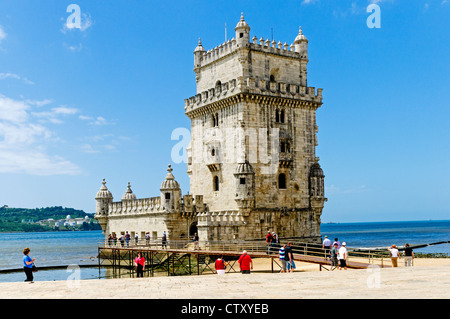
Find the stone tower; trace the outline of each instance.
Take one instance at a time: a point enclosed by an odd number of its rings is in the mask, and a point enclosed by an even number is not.
[[[190,178],[190,193],[202,196],[207,209],[197,215],[199,237],[204,240],[263,239],[268,230],[274,231],[282,238],[293,238],[309,241],[320,241],[320,219],[325,201],[324,192],[324,175],[315,152],[317,141],[316,111],[322,104],[322,90],[307,86],[308,42],[301,29],[291,45],[256,37],[250,38],[250,27],[242,16],[235,29],[235,37],[207,51],[200,40],[194,51],[194,70],[197,87],[196,95],[185,100],[185,112],[191,121],[191,141],[188,151],[187,171]]]

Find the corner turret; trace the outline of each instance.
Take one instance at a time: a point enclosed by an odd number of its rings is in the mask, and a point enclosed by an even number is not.
[[[239,22],[238,23],[235,28],[236,36],[236,40],[238,47],[241,47],[249,44],[250,40],[250,29],[249,25],[245,22],[244,18],[243,13],[241,13],[241,17]]]
[[[96,212],[95,217],[98,221],[102,229],[103,233],[105,233],[106,229],[109,210],[109,206],[113,201],[113,197],[111,193],[106,186],[106,182],[103,178],[102,185],[95,198],[96,202]]]
[[[164,181],[162,182],[160,190],[161,192],[161,204],[164,210],[168,212],[171,212],[175,210],[178,210],[181,198],[181,191],[179,183],[175,179],[172,173],[173,169],[172,170],[170,163],[167,170],[168,172]]]

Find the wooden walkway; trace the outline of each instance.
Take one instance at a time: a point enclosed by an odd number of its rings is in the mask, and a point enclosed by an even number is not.
[[[114,246],[113,247],[107,246],[99,247],[99,266],[100,264],[101,252],[104,250],[113,250],[120,253],[125,251],[135,256],[139,252],[150,254],[153,263],[153,255],[160,254],[166,254],[167,258],[166,259],[174,265],[176,261],[174,258],[175,255],[188,255],[198,262],[202,258],[199,256],[205,256],[205,261],[207,256],[212,256],[216,258],[222,254],[225,258],[230,257],[229,268],[228,272],[232,271],[239,272],[239,266],[237,263],[237,259],[242,255],[242,251],[214,250],[197,250],[181,248],[175,249],[173,248],[163,249],[159,247],[137,246],[126,247]],[[317,264],[320,270],[333,270],[332,268],[330,259],[323,256],[304,255],[302,254],[294,253],[294,261]],[[281,262],[280,264],[278,253],[273,253],[269,254],[265,251],[248,251],[247,253],[253,258],[271,258],[271,272],[279,272],[281,268]],[[352,269],[366,269],[372,265],[369,261],[365,262],[361,261],[349,261],[347,264],[347,268]],[[205,263],[203,265],[203,271],[207,269],[214,271],[210,264]],[[367,258],[359,258],[357,259],[368,260]],[[380,267],[386,267],[388,266],[381,264]],[[200,272],[197,265],[198,274],[202,273]],[[163,262],[163,259],[159,259],[159,262]]]

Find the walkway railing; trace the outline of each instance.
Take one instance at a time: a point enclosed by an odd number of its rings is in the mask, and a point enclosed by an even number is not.
[[[127,241],[113,240],[105,240],[98,243],[98,247],[109,248],[128,248],[134,250],[176,250],[189,252],[197,249],[201,251],[210,251],[220,253],[232,253],[241,252],[245,250],[250,254],[264,254],[268,257],[277,258],[279,254],[279,248],[289,240],[282,240],[282,243],[273,243],[268,246],[264,240],[256,241],[239,241],[241,240],[199,242],[197,246],[191,239],[173,239],[163,242],[162,238],[150,239],[137,239],[131,238]],[[291,241],[292,245],[292,250],[295,259],[307,261],[309,259],[301,258],[306,256],[310,257],[314,257],[316,261],[322,258],[324,264],[331,265],[330,250],[322,248],[322,245],[313,243]],[[381,267],[387,266],[384,264],[389,257],[386,253],[378,251],[356,251],[348,246],[348,261],[356,263],[377,265]]]

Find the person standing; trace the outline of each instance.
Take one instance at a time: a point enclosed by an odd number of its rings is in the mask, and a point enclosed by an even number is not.
[[[332,244],[330,239],[328,239],[328,236],[325,236],[325,238],[323,242],[323,246],[322,244],[324,251],[325,249],[325,256],[327,257],[329,253],[331,247],[331,243]]]
[[[343,242],[340,249],[339,250],[338,258],[339,262],[339,270],[342,270],[343,267],[345,271],[346,269],[347,271],[347,264],[348,254],[346,246],[346,242]]]
[[[398,249],[397,250],[396,245],[392,245],[388,250],[390,251],[392,266],[394,267],[398,267],[398,260],[400,257],[400,255]]]
[[[279,259],[281,263],[281,270],[280,272],[282,273],[286,272],[286,261],[285,256],[286,252],[285,251],[286,245],[283,245],[279,250]]]
[[[336,244],[337,244],[337,248],[338,250],[341,246],[340,241],[339,243],[338,238],[335,238],[333,244],[332,245],[332,249],[335,245]]]
[[[251,257],[248,255],[246,250],[244,250],[238,261],[240,268],[242,274],[250,274],[252,269],[253,269],[253,263]]]
[[[217,274],[220,275],[225,275],[225,271],[227,264],[223,258],[223,255],[220,255],[218,259],[216,259],[215,264],[215,269]]]
[[[194,250],[199,250],[199,237],[197,233],[195,233],[193,238],[194,246]]]
[[[412,249],[408,243],[406,243],[405,246],[404,255],[405,259],[404,261],[405,267],[410,267],[413,265],[414,253]]]
[[[139,238],[137,232],[135,235],[135,244],[137,247],[139,240]]]
[[[339,244],[335,241],[333,245],[333,247],[330,252],[331,260],[331,266],[332,264],[331,270],[333,270],[337,268],[338,266],[338,260],[339,248]]]
[[[287,256],[286,258],[287,272],[294,272],[294,270],[296,267],[292,250],[292,243],[290,242],[289,241],[285,249],[286,255]]]
[[[145,263],[145,258],[142,256],[141,252],[138,252],[138,256],[135,258],[135,262],[136,268],[137,277],[144,277]]]
[[[269,230],[266,236],[267,253],[268,254],[270,254],[270,249],[273,238],[272,234],[271,234],[270,230]]]
[[[146,245],[149,246],[150,242],[150,236],[149,232],[146,232],[145,238],[146,240]]]
[[[31,250],[28,247],[23,250],[24,258],[23,256],[24,270],[26,277],[25,282],[28,282],[33,283],[33,267],[35,260],[35,258],[32,259],[29,255]]]
[[[130,237],[131,237],[129,233],[127,232],[129,231],[126,231],[125,238],[126,244],[128,248],[129,246]]]
[[[162,241],[162,249],[167,249],[167,236],[165,231],[163,232]]]

